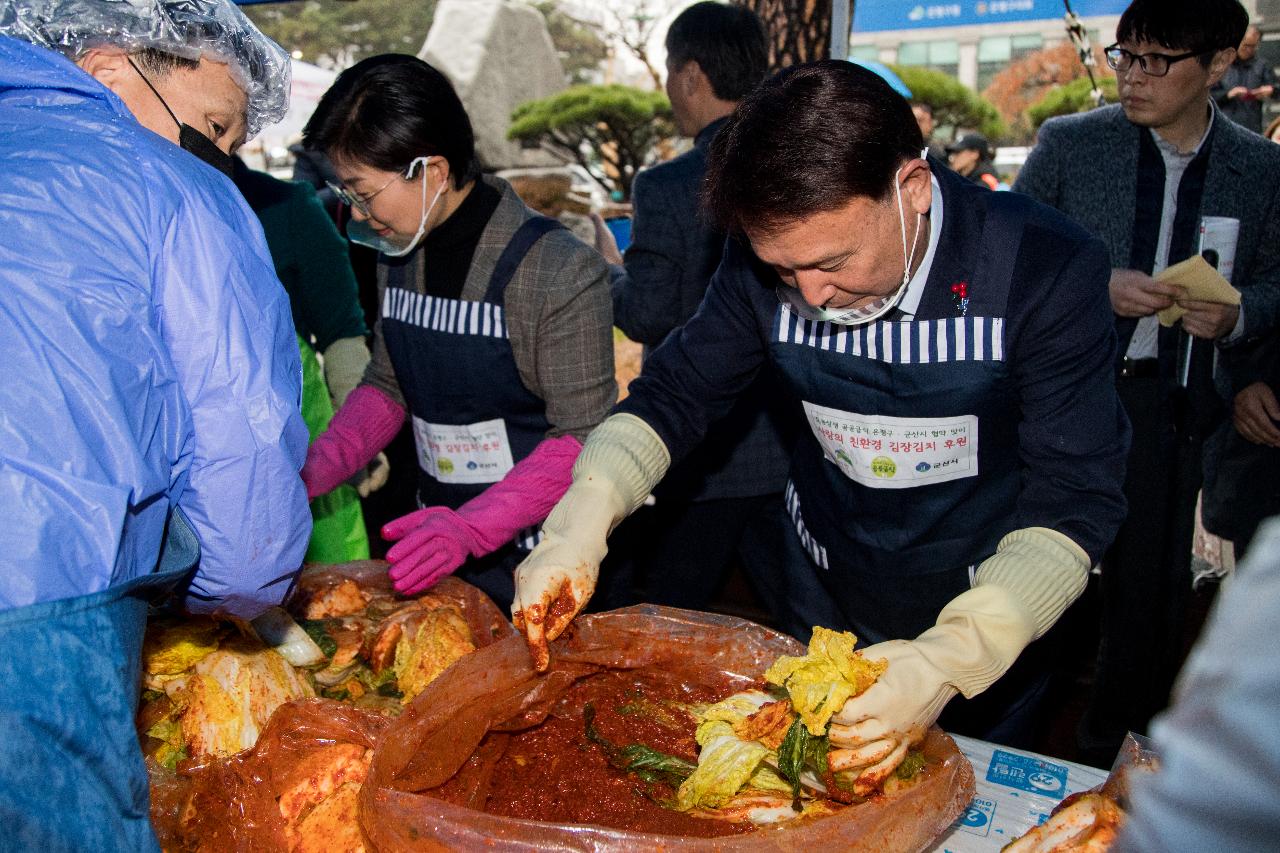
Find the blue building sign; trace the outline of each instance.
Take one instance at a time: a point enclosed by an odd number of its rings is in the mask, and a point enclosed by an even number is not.
[[[856,0],[853,27],[854,33],[864,33],[908,29],[1055,19],[1061,19],[1065,13],[1063,0]],[[1121,14],[1129,4],[1129,0],[1073,0],[1072,9],[1082,17]]]

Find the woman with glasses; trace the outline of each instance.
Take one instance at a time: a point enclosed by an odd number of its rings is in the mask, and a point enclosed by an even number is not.
[[[606,267],[600,257],[555,221],[531,212],[504,181],[480,174],[470,122],[452,86],[439,71],[412,56],[388,55],[369,58],[343,73],[322,99],[304,133],[304,144],[329,156],[341,181],[330,188],[351,209],[350,240],[378,248],[381,315],[375,331],[373,359],[362,382],[311,448],[302,474],[311,497],[327,493],[364,467],[410,419],[420,460],[418,510],[383,526],[383,537],[397,542],[387,554],[396,590],[415,594],[456,569],[505,607],[512,599],[511,569],[533,542],[531,532],[567,487],[582,438],[605,417],[615,399],[611,333],[612,319]]]

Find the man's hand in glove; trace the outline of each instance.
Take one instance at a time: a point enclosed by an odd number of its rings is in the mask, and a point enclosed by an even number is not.
[[[829,766],[833,772],[855,772],[854,793],[863,797],[875,790],[902,762],[909,746],[919,742],[946,704],[958,691],[947,680],[947,676],[923,657],[913,641],[895,640],[869,646],[862,653],[867,660],[885,659],[889,666],[873,686],[859,696],[849,700],[833,718],[829,730],[830,743]]]
[[[575,481],[543,525],[543,539],[517,568],[515,575],[515,595],[512,608],[514,626],[525,634],[537,671],[545,671],[549,664],[547,644],[557,638],[588,602],[595,589],[600,564],[607,552],[605,539],[618,518],[626,516],[615,490],[595,480]]]
[[[379,452],[368,465],[358,471],[348,479],[348,484],[354,487],[361,498],[366,498],[383,487],[389,479],[389,463],[385,453]]]
[[[584,607],[594,591],[601,561],[607,552],[606,537],[620,521],[640,506],[670,465],[670,456],[664,443],[646,423],[633,415],[622,414],[609,417],[590,435],[573,469],[573,483],[543,524],[543,539],[516,571],[512,615],[515,626],[524,633],[537,671],[545,671],[549,664],[548,643],[557,638]]]
[[[969,699],[985,690],[1006,672],[1026,646],[1049,629],[1086,586],[1089,561],[1085,552],[1063,534],[1044,528],[1028,528],[1012,532],[1002,540],[996,553],[978,568],[976,586],[956,597],[942,609],[936,624],[912,641],[896,640],[873,645],[863,650],[864,658],[888,660],[888,667],[872,687],[849,701],[831,720],[829,762],[833,772],[856,772],[855,793],[868,794],[900,764],[909,746],[919,741],[952,697],[961,692]]]

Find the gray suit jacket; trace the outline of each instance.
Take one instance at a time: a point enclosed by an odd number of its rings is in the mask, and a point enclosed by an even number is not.
[[[607,268],[599,254],[565,230],[555,230],[538,240],[521,262],[505,292],[504,307],[514,359],[523,385],[546,403],[546,415],[552,426],[548,438],[569,434],[583,440],[606,417],[617,397],[613,358],[612,317]],[[502,197],[481,235],[460,297],[466,301],[482,301],[498,261],[517,229],[536,213],[525,205],[507,182],[490,175],[480,178],[501,192]],[[404,407],[405,401],[395,375],[395,369],[382,336],[380,319],[376,325],[372,358],[363,379]],[[430,262],[421,245],[405,259],[412,271],[410,279],[415,292],[424,292],[423,265]],[[378,289],[380,306],[387,283],[387,258],[379,256]]]
[[[1085,113],[1051,119],[1040,130],[1038,141],[1013,187],[1062,211],[1101,238],[1110,250],[1113,268],[1125,268],[1129,265],[1134,224],[1140,135],[1149,131],[1130,122],[1118,104]],[[1274,335],[1280,322],[1280,147],[1217,115],[1199,215],[1233,217],[1241,222],[1232,283],[1243,293],[1244,331],[1239,344]]]

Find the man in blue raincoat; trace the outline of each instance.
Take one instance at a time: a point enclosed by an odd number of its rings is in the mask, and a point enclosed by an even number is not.
[[[225,0],[72,3],[4,0],[0,4],[0,262],[0,655],[0,823],[3,849],[44,850],[156,850],[148,814],[147,778],[133,728],[146,602],[177,588],[189,609],[252,618],[287,594],[306,548],[311,523],[300,477],[308,437],[298,409],[302,376],[289,308],[254,216],[222,174],[229,152],[262,124],[280,118],[287,102],[287,57]]]

